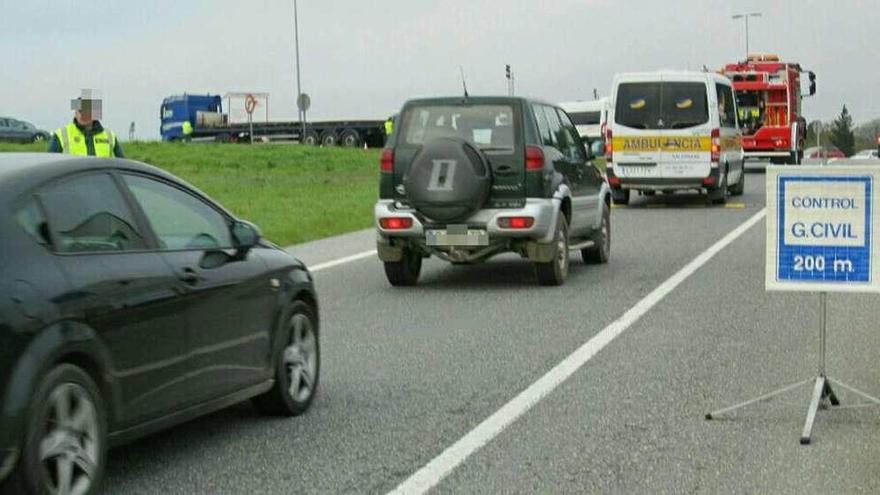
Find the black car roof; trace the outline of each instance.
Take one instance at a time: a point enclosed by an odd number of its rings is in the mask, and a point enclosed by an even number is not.
[[[0,153],[0,198],[10,198],[38,186],[43,183],[57,177],[74,173],[95,170],[109,169],[138,171],[158,176],[179,184],[183,184],[197,192],[197,189],[178,178],[160,169],[138,162],[126,159],[85,157],[54,153]]]

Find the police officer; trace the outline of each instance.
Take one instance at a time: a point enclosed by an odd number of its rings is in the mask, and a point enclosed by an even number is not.
[[[193,127],[189,120],[185,120],[182,124],[182,132],[184,141],[188,142],[191,141],[191,136],[193,132]]]
[[[99,120],[102,115],[102,100],[93,97],[90,91],[84,90],[81,96],[71,101],[71,110],[76,111],[73,120],[65,126],[58,129],[52,134],[49,143],[48,152],[63,153],[81,156],[112,157],[124,157],[123,152],[115,133],[103,127]]]

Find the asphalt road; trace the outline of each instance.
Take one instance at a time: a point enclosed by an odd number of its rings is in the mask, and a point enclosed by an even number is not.
[[[432,260],[425,265],[419,287],[390,288],[374,255],[315,272],[321,301],[323,366],[319,394],[309,414],[293,419],[266,419],[246,403],[111,451],[105,493],[383,493],[393,489],[490,416],[709,247],[764,208],[764,176],[760,167],[751,167],[744,196],[731,199],[727,207],[707,207],[702,197],[682,194],[642,198],[612,212],[612,253],[609,265],[587,266],[576,255],[565,287],[539,288],[529,263],[508,255],[479,266],[459,267]],[[797,443],[811,392],[805,387],[769,404],[754,406],[726,419],[706,422],[704,413],[817,375],[818,300],[816,295],[767,293],[763,290],[764,222],[760,221],[689,277],[552,392],[444,478],[434,489],[436,493],[880,493],[880,409],[821,410],[810,447]],[[880,307],[876,296],[832,294],[828,301],[828,375],[880,396]],[[313,266],[374,248],[372,231],[295,247],[292,251]],[[850,394],[838,391],[845,405],[854,403]]]

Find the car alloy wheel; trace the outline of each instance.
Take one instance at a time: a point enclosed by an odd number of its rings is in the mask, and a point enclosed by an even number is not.
[[[295,402],[305,403],[310,399],[314,392],[317,380],[318,365],[317,338],[312,322],[306,314],[296,312],[290,320],[291,339],[283,352],[283,359],[289,381],[288,386],[288,393]]]
[[[320,359],[320,351],[317,315],[310,305],[300,299],[292,302],[286,313],[288,317],[279,331],[273,353],[274,358],[275,378],[273,386],[263,394],[252,399],[253,403],[262,413],[281,416],[294,416],[302,414],[307,411],[316,394],[319,379]]]
[[[44,488],[48,493],[61,495],[90,493],[98,473],[102,446],[97,408],[86,389],[76,383],[66,382],[58,385],[49,393],[45,417],[41,420],[43,428],[38,448],[40,466]]]

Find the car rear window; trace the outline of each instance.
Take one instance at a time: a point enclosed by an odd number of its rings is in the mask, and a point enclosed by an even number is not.
[[[696,126],[706,123],[709,119],[708,110],[707,91],[705,83],[699,82],[639,82],[619,84],[615,109],[615,123],[625,126],[640,129],[682,129]]]
[[[403,124],[399,142],[415,145],[423,144],[434,139],[445,137],[457,137],[467,141],[486,152],[503,153],[513,153],[515,144],[515,125],[513,108],[509,105],[426,105],[409,107],[403,115]]]
[[[596,125],[600,124],[601,120],[601,112],[597,111],[592,112],[568,112],[574,125]]]

